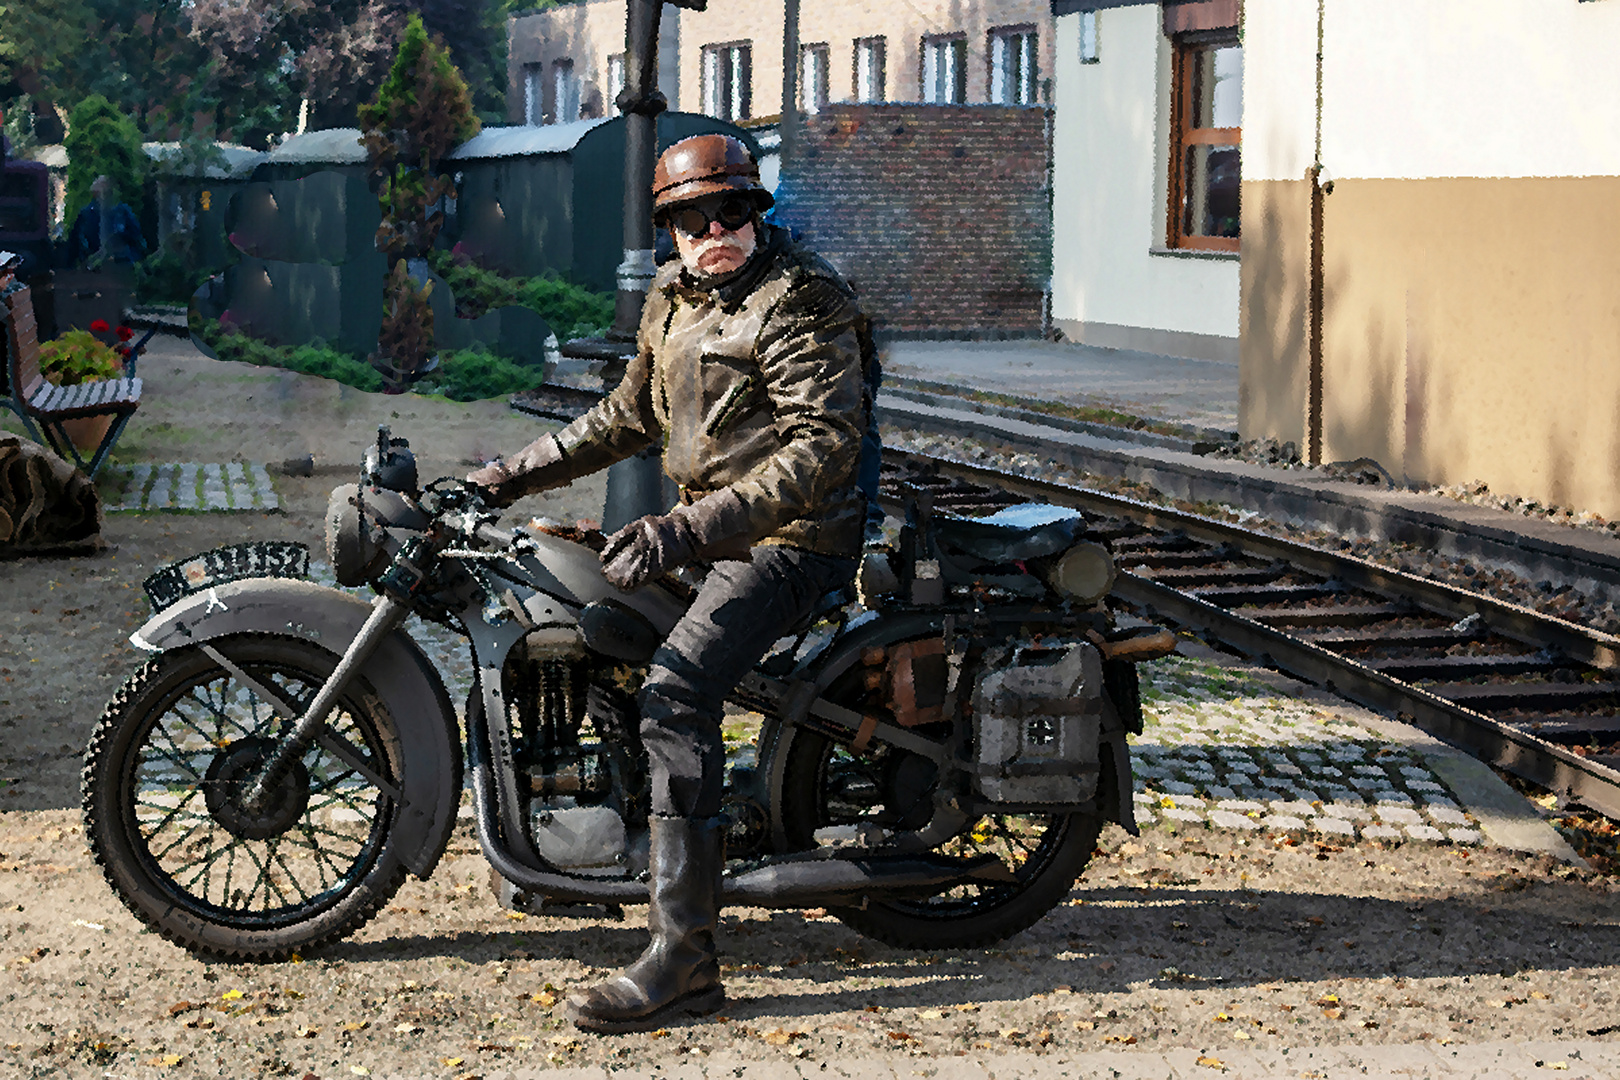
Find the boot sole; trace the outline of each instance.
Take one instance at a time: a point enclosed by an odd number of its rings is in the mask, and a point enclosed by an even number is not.
[[[618,1020],[573,1013],[570,1018],[576,1028],[588,1032],[602,1034],[634,1033],[654,1030],[685,1017],[702,1017],[716,1012],[725,1005],[726,998],[722,986],[716,986],[684,996],[643,1016]]]

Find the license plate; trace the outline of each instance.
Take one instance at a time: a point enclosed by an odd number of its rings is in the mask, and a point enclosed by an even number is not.
[[[143,586],[155,612],[163,610],[189,595],[235,580],[258,577],[303,578],[308,574],[309,550],[304,543],[281,541],[256,541],[221,547],[160,568],[146,579]]]

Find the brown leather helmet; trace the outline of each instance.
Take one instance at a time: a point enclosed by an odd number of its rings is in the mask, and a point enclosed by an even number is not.
[[[775,200],[760,182],[758,166],[743,143],[732,137],[720,134],[706,134],[687,138],[669,146],[657,161],[653,178],[654,214],[659,217],[667,208],[717,193],[735,191],[749,193],[757,209],[762,211],[771,207]]]

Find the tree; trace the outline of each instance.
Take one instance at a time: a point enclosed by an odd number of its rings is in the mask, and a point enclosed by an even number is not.
[[[142,207],[147,164],[140,133],[133,121],[103,96],[96,94],[85,98],[72,112],[65,147],[69,156],[65,221],[72,223],[80,210],[91,201],[90,186],[99,175],[107,175],[112,182],[118,199],[129,204],[138,216]]]
[[[442,200],[454,191],[452,183],[438,172],[443,156],[479,131],[468,88],[442,40],[430,40],[420,16],[412,14],[390,72],[373,101],[359,108],[363,143],[368,153],[383,215],[375,245],[395,263],[385,294],[386,332],[373,361],[394,389],[423,375],[432,364],[432,316],[420,287],[407,271],[407,261],[420,259],[431,249],[443,222]],[[401,320],[418,323],[406,332]]]

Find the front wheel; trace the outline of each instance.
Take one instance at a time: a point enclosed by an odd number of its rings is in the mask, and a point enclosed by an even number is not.
[[[1002,940],[1034,924],[1065,897],[1089,861],[1104,823],[1100,815],[1075,813],[1044,815],[999,814],[981,818],[962,833],[934,850],[960,859],[994,854],[1005,864],[1015,880],[1007,883],[970,882],[921,900],[872,900],[866,907],[834,909],[831,913],[860,933],[895,947],[923,949],[978,947]],[[815,848],[819,831],[869,823],[915,829],[925,823],[932,798],[935,771],[931,761],[887,745],[875,746],[869,755],[853,755],[846,746],[803,728],[793,727],[782,777],[781,818],[791,850]]]
[[[245,806],[242,796],[277,743],[295,722],[194,646],[160,654],[135,674],[112,699],[92,735],[82,772],[82,804],[91,852],[115,892],[137,917],[169,939],[203,956],[263,961],[282,959],[341,938],[367,921],[401,886],[406,872],[391,843],[402,755],[393,719],[364,678],[354,678],[326,720],[326,733],[310,747],[258,808]],[[243,634],[211,642],[255,683],[302,712],[338,662],[336,655],[303,640]]]

